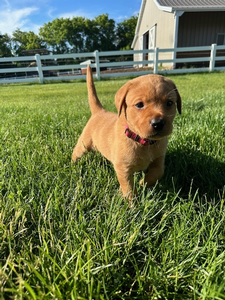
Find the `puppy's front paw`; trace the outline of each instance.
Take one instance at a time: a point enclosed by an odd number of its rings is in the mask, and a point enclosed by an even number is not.
[[[73,152],[71,159],[71,163],[76,163],[79,159],[79,157],[77,157]]]
[[[144,179],[141,179],[139,183],[141,186],[145,186],[145,185],[149,188],[153,187],[156,183],[157,181],[157,180],[153,182],[154,181],[149,182]]]

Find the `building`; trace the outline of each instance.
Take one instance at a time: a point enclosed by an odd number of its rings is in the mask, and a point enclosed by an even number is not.
[[[208,46],[212,44],[225,45],[225,0],[142,0],[141,7],[134,37],[132,47],[135,50],[151,49],[156,47],[161,48],[192,47],[199,46]],[[148,57],[136,54],[134,58],[135,61],[139,61]],[[172,52],[164,55],[163,59],[171,59]],[[182,53],[183,57],[189,53]]]

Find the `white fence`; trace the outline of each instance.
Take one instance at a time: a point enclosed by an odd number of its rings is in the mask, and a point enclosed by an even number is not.
[[[0,58],[0,83],[38,82],[43,83],[44,81],[61,80],[84,79],[87,63],[94,69],[94,75],[98,80],[108,77],[137,76],[147,74],[173,74],[184,73],[207,72],[225,70],[225,46],[220,46],[214,45],[203,47],[191,47],[171,49],[161,49],[157,48],[150,50],[139,50],[117,51],[100,52],[96,51],[92,53],[74,53],[62,55],[41,55],[37,54],[34,56]],[[137,56],[142,58],[139,62],[133,59]]]

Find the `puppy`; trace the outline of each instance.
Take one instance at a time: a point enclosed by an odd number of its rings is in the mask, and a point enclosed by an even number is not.
[[[105,110],[99,100],[96,91],[90,66],[87,67],[87,85],[88,89],[89,103],[92,115],[85,127],[73,151],[72,160],[76,162],[85,152],[96,149],[113,164],[124,196],[131,200],[134,189],[133,185],[134,183],[133,174],[138,171],[147,171],[144,179],[140,184],[145,184],[149,187],[153,185],[163,176],[164,170],[164,163],[168,140],[168,135],[170,135],[173,127],[172,123],[176,113],[176,107],[181,114],[181,98],[174,83],[169,79],[159,75],[144,75],[129,81],[116,92],[115,99],[115,103],[118,113],[116,114]]]

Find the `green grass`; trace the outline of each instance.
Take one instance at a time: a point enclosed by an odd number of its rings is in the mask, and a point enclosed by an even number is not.
[[[101,299],[225,299],[225,110],[224,73],[170,76],[178,86],[183,102],[183,114],[176,116],[173,135],[171,135],[166,159],[165,174],[162,180],[150,190],[139,187],[138,182],[142,174],[134,175],[139,194],[139,203],[134,209],[130,209],[119,192],[119,187],[113,167],[99,153],[90,153],[83,157],[77,165],[71,165],[70,159],[73,148],[90,114],[87,101],[86,83],[82,82],[40,84],[13,84],[0,86],[0,261],[0,299]],[[96,82],[99,97],[106,108],[115,111],[114,102],[114,94],[126,79]]]

